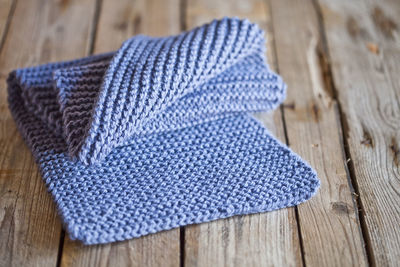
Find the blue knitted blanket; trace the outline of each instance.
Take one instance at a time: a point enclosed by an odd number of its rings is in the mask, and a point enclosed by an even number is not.
[[[10,73],[8,80],[9,107],[21,133],[35,156],[46,184],[54,198],[66,229],[72,239],[78,239],[87,244],[104,243],[127,239],[190,224],[205,222],[230,216],[268,211],[299,204],[314,195],[320,183],[311,167],[268,133],[268,131],[248,113],[274,109],[284,100],[286,87],[281,78],[270,70],[266,62],[264,33],[255,25],[245,20],[224,18],[175,36],[160,38],[136,36],[128,40],[117,51],[76,60],[49,64],[16,70]]]

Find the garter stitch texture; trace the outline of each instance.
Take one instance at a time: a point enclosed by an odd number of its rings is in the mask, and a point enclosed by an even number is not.
[[[271,71],[266,63],[264,34],[256,25],[244,20],[224,18],[172,37],[158,38],[136,36],[127,40],[118,51],[66,62],[53,63],[12,71],[8,79],[9,107],[21,133],[34,154],[46,183],[55,200],[64,224],[72,239],[82,240],[86,244],[106,243],[140,236],[189,224],[204,222],[236,215],[268,211],[298,204],[310,198],[319,186],[319,181],[310,166],[269,134],[267,130],[247,112],[273,110],[284,100],[286,87],[280,77]]]

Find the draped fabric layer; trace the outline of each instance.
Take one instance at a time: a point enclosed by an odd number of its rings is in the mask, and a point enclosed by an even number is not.
[[[281,78],[270,70],[266,62],[264,33],[254,24],[234,18],[223,18],[176,36],[160,38],[136,36],[126,41],[117,51],[76,60],[42,65],[13,71],[8,79],[9,107],[21,133],[38,161],[43,177],[56,202],[66,228],[72,239],[78,239],[87,244],[105,243],[132,238],[193,223],[199,223],[235,215],[267,211],[298,204],[310,198],[317,190],[319,181],[310,166],[273,137],[248,112],[273,110],[284,100],[286,87]]]

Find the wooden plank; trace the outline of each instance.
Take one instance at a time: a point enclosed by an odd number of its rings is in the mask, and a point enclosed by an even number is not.
[[[361,214],[364,221],[364,230],[369,251],[371,264],[378,266],[398,266],[400,259],[400,151],[400,85],[399,81],[400,65],[399,31],[400,27],[400,2],[393,0],[348,1],[344,0],[334,1],[322,0],[320,4],[328,42],[335,87],[337,91],[346,126],[345,133],[345,139],[348,146],[348,153],[352,160],[351,166],[354,179],[358,189],[362,211]]]
[[[95,53],[110,51],[118,49],[123,41],[136,34],[141,33],[154,36],[176,34],[180,32],[180,18],[179,20],[180,9],[179,0],[157,1],[150,1],[142,0],[136,1],[126,0],[116,2],[112,0],[104,0],[101,9],[95,43],[94,50]],[[61,262],[62,266],[180,266],[180,229],[175,229],[168,231],[162,232],[126,241],[103,245],[85,246],[78,242],[73,242],[67,237],[64,244],[63,252]]]
[[[29,150],[19,134],[7,106],[7,100],[6,79],[8,72],[15,68],[53,61],[83,56],[87,53],[92,17],[94,13],[94,0],[80,0],[64,2],[34,0],[30,1],[18,1],[3,48],[0,55],[0,109],[2,114],[0,120],[0,236],[0,266],[56,266],[61,229],[61,225],[53,201],[48,193]]]
[[[301,266],[302,262],[294,208],[290,208],[271,212],[246,216],[238,216],[224,220],[218,220],[213,222],[190,226],[185,228],[184,264],[188,266]],[[210,21],[215,18],[220,18],[224,16],[236,16],[249,19],[257,23],[267,31],[268,46],[267,55],[271,66],[274,68],[274,56],[273,39],[268,6],[261,0],[239,1],[189,0],[187,6],[185,24],[190,28]],[[280,110],[270,113],[258,116],[281,141],[285,142]]]
[[[341,127],[338,112],[337,102],[333,97],[326,71],[321,47],[322,43],[316,11],[311,1],[270,0],[271,4],[278,62],[280,73],[288,85],[288,92],[285,104],[284,114],[290,147],[312,165],[316,170],[321,181],[321,187],[318,194],[309,201],[298,206],[298,212],[305,264],[311,266],[367,266],[367,258],[364,250],[357,209],[352,196],[352,191],[343,150]]]
[[[153,234],[136,239],[103,245],[96,245],[86,246],[76,241],[72,241],[66,236],[61,262],[61,266],[137,266],[179,266],[180,255],[179,254],[179,229]]]
[[[0,0],[0,49],[1,49],[4,42],[5,38],[6,31],[14,11],[15,4],[15,0]]]

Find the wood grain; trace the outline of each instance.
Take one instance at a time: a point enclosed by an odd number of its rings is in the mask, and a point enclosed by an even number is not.
[[[86,246],[78,241],[72,241],[67,237],[65,241],[61,262],[61,266],[122,266],[179,266],[179,262],[180,258],[179,253],[179,229],[153,234],[139,238],[120,242],[102,245],[96,245]]]
[[[256,214],[248,216],[237,216],[232,218],[191,226],[185,228],[185,241],[184,262],[186,266],[301,266],[302,262],[294,208],[290,208],[261,214]],[[190,28],[207,22],[215,18],[220,18],[224,16],[232,16],[245,17],[257,23],[267,31],[269,64],[274,68],[275,61],[270,19],[268,6],[262,0],[242,1],[220,1],[208,0],[198,1],[190,0],[187,4],[185,24]],[[285,142],[281,114],[279,110],[268,114],[258,114],[258,116],[277,137]]]
[[[352,1],[340,0],[338,1],[320,1],[321,9],[327,37],[335,86],[346,123],[345,138],[348,145],[348,151],[352,161],[351,165],[356,185],[358,189],[362,209],[361,213],[365,223],[365,231],[371,264],[378,266],[398,266],[400,259],[400,168],[399,164],[400,126],[400,85],[399,81],[400,65],[400,49],[399,45],[400,29],[400,1],[381,1]]]
[[[12,17],[15,5],[15,0],[0,0],[0,49],[1,49],[4,42],[7,29],[7,28]]]
[[[95,43],[95,53],[99,53],[106,52],[118,49],[125,40],[137,34],[144,34],[154,36],[165,36],[180,33],[181,29],[180,20],[180,0],[174,0],[160,1],[153,0],[149,1],[141,0],[122,0],[117,2],[108,0],[103,0],[98,26]]]
[[[144,34],[154,36],[158,36],[176,34],[180,32],[180,6],[178,0],[158,1],[144,1],[146,0],[134,1],[126,0],[116,2],[112,0],[104,0],[101,9],[94,48],[94,53],[106,52],[118,49],[123,41],[137,34]],[[180,229],[175,229],[121,242],[114,243],[103,245],[85,246],[78,242],[73,242],[67,237],[65,241],[61,261],[62,266],[180,266]]]
[[[121,0],[117,1],[107,0],[0,0],[0,262],[0,266],[134,266],[314,266],[397,266],[400,261],[400,110],[400,84],[398,76],[400,69],[400,2],[396,0],[306,0],[302,1],[278,0],[223,1],[209,0]],[[29,150],[20,136],[7,107],[6,78],[11,69],[52,61],[71,59],[117,49],[123,41],[133,35],[141,33],[157,36],[173,34],[193,27],[223,16],[245,17],[260,24],[267,32],[269,62],[273,69],[278,70],[288,85],[288,96],[283,109],[269,114],[256,114],[282,142],[288,141],[291,147],[317,170],[322,183],[319,193],[311,200],[297,207],[267,213],[236,217],[159,233],[128,241],[96,246],[86,246],[62,236],[62,227],[53,201],[44,184]]]
[[[61,229],[61,225],[56,212],[55,206],[38,171],[30,151],[24,143],[7,108],[6,93],[6,79],[8,72],[15,68],[47,62],[84,56],[87,52],[88,43],[94,7],[94,0],[69,1],[69,3],[38,0],[18,1],[0,56],[0,108],[1,112],[0,121],[0,253],[0,266],[56,266]]]
[[[317,196],[297,207],[302,239],[305,264],[311,266],[367,266],[367,260],[357,215],[357,207],[353,199],[343,150],[341,129],[336,101],[333,97],[325,67],[317,14],[311,1],[270,0],[271,4],[278,62],[280,73],[288,86],[287,98],[285,104],[284,114],[290,147],[315,168],[321,181],[321,186]]]

